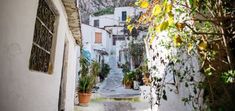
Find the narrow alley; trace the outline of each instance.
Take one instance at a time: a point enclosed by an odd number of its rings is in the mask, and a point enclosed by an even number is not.
[[[0,5],[0,53],[0,111],[235,111],[235,11],[235,0],[1,0]]]
[[[124,88],[124,86],[122,84],[123,74],[122,69],[117,67],[117,63],[115,57],[117,55],[113,55],[109,58],[110,63],[108,64],[111,66],[111,70],[109,75],[108,76],[102,83],[98,84],[99,89],[92,94],[91,102],[90,102],[89,106],[86,107],[82,106],[75,106],[75,111],[149,111],[150,109],[150,104],[146,101],[144,101],[140,99],[140,90],[128,89]]]

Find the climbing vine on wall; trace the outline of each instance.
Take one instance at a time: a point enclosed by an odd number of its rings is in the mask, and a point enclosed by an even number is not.
[[[133,63],[136,69],[141,63],[142,61],[143,63],[144,57],[144,46],[143,48],[144,44],[142,43],[134,43],[134,41],[133,41],[129,43],[129,51],[132,58]]]
[[[131,31],[140,27],[148,27],[148,42],[150,45],[149,47],[151,50],[154,40],[158,39],[160,33],[167,32],[167,35],[171,42],[162,40],[162,42],[158,44],[164,46],[168,49],[175,48],[187,53],[189,57],[197,56],[200,62],[200,71],[203,75],[205,77],[203,81],[193,84],[194,79],[194,75],[189,75],[194,72],[193,66],[187,67],[184,71],[172,70],[173,74],[178,78],[179,82],[184,83],[186,87],[191,86],[195,89],[199,88],[200,90],[204,90],[204,103],[208,106],[203,109],[214,110],[235,110],[233,103],[235,102],[235,85],[234,81],[235,75],[234,76],[235,58],[235,45],[234,47],[235,39],[235,14],[234,1],[230,0],[138,0],[135,5],[146,10],[139,18],[134,20],[130,17],[127,18],[127,29]],[[163,81],[164,77],[160,78],[153,78],[153,83],[154,87],[157,87],[158,99],[164,98],[163,99],[167,100],[167,96],[165,90],[163,89],[164,85]],[[173,65],[180,64],[184,66],[183,59],[168,56],[170,61],[167,66],[170,67]],[[190,93],[189,96],[181,99],[186,103],[189,102],[194,102]],[[193,90],[193,93],[198,93],[198,90]],[[157,68],[151,67],[154,71]],[[162,63],[165,63],[163,59]],[[203,110],[202,108],[197,110]]]

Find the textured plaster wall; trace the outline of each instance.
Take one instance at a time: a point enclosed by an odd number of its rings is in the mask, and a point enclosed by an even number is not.
[[[146,45],[147,51],[147,55],[148,61],[149,59],[148,65],[151,69],[151,76],[154,77],[162,78],[162,80],[166,83],[164,88],[166,92],[167,100],[164,100],[161,95],[160,104],[161,105],[158,105],[154,104],[157,100],[156,87],[153,87],[153,83],[151,88],[152,92],[153,101],[153,107],[154,111],[190,111],[194,110],[191,103],[187,104],[185,104],[182,100],[183,97],[188,97],[191,93],[194,97],[193,88],[194,87],[185,87],[185,83],[183,82],[179,82],[179,78],[175,75],[175,82],[174,79],[173,72],[169,70],[171,70],[175,69],[175,70],[180,72],[181,74],[185,72],[183,72],[186,68],[187,67],[193,70],[190,70],[187,74],[187,75],[191,75],[193,76],[195,81],[200,81],[202,77],[200,74],[199,69],[200,71],[199,62],[197,56],[193,54],[192,55],[188,55],[187,51],[178,49],[173,47],[169,49],[162,45],[161,45],[163,41],[168,45],[172,45],[172,43],[171,39],[167,37],[167,33],[163,31],[163,33],[157,35],[150,49],[150,46],[146,40],[144,41],[148,44]],[[172,60],[167,57],[170,56],[175,56],[179,59],[182,61],[174,66],[170,66],[169,64]],[[155,67],[156,69],[152,68]],[[194,70],[195,72],[191,71]],[[201,98],[200,95],[199,98]],[[184,63],[183,65],[181,64]]]
[[[112,40],[109,33],[105,30],[88,25],[84,24],[83,24],[81,25],[82,33],[83,37],[84,37],[82,41],[83,41],[83,45],[84,49],[88,50],[91,54],[91,58],[94,60],[98,60],[98,57],[96,56],[100,55],[96,53],[98,52],[93,50],[95,49],[104,50],[109,54],[110,54],[111,44],[109,43],[112,43]],[[95,43],[95,33],[97,32],[102,33],[102,43]],[[105,62],[108,63],[109,61],[109,60],[108,56],[104,56]]]
[[[38,0],[2,0],[0,6],[0,25],[0,53],[0,107],[2,111],[57,111],[58,107],[59,91],[61,75],[64,44],[64,40],[66,39],[69,41],[68,68],[67,77],[68,79],[66,97],[66,111],[72,111],[74,103],[74,94],[75,82],[77,50],[80,49],[76,45],[71,33],[68,28],[66,15],[61,1],[52,0],[59,14],[56,44],[55,59],[53,72],[51,75],[39,72],[29,70],[29,61],[33,38],[34,26],[36,18],[36,13],[38,4]]]
[[[94,26],[94,20],[99,20],[99,26],[100,28],[104,28],[104,26],[109,26],[118,25],[118,21],[115,19],[113,14],[109,15],[105,15],[99,16],[90,16],[89,21],[89,25]]]

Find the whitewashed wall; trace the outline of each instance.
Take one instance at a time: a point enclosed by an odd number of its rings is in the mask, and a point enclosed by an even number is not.
[[[122,12],[125,11],[127,12],[127,16],[133,16],[138,14],[143,11],[144,11],[143,9],[131,7],[118,7],[114,9],[114,14],[98,16],[90,16],[89,23],[89,25],[93,26],[94,24],[94,20],[99,20],[99,27],[102,28],[106,28],[104,29],[110,31],[112,35],[124,35],[124,30],[123,32],[124,26],[123,28],[125,21],[124,21],[121,20],[122,16]],[[109,49],[108,50],[116,55],[116,60],[119,60],[119,50],[123,50],[121,49],[128,47],[122,45],[129,42],[128,41],[118,40],[116,41],[116,45],[112,45],[112,36],[109,41],[109,45],[107,45]],[[85,36],[88,35],[86,31],[84,31]],[[90,47],[92,46],[90,45],[87,46]],[[125,63],[124,61],[121,62]],[[85,43],[85,42],[86,41],[82,42]],[[91,48],[89,49],[92,50]],[[91,34],[90,36],[92,36]],[[94,56],[93,57],[94,59]]]
[[[111,28],[112,30],[112,34],[115,35],[124,35],[124,29],[123,31],[124,27],[125,26],[115,26]]]
[[[132,7],[117,7],[116,9],[115,7],[114,14],[114,18],[120,22],[124,22],[126,21],[122,21],[122,12],[125,11],[127,12],[127,16],[132,16],[136,15],[138,11],[137,10],[136,8]]]
[[[151,70],[150,72],[152,77],[162,78],[162,81],[164,81],[165,88],[160,88],[165,90],[166,92],[167,100],[164,100],[161,95],[160,101],[160,105],[154,104],[157,100],[157,96],[156,92],[158,92],[154,86],[154,81],[152,84],[152,89],[151,87],[152,92],[153,102],[153,110],[156,111],[192,111],[194,110],[193,106],[191,102],[185,104],[182,100],[184,97],[188,97],[190,95],[201,98],[201,93],[194,94],[194,87],[189,85],[188,87],[185,86],[185,82],[180,82],[179,83],[180,79],[177,75],[173,76],[173,70],[176,70],[177,73],[183,74],[186,69],[189,69],[189,72],[187,72],[186,76],[190,77],[191,75],[194,79],[195,83],[196,83],[202,79],[202,77],[200,73],[199,61],[196,55],[192,53],[191,55],[188,54],[186,50],[175,48],[174,47],[168,48],[165,46],[160,44],[164,41],[166,45],[173,45],[173,44],[170,38],[168,37],[166,32],[162,32],[164,33],[158,34],[158,35],[153,42],[151,49],[149,43],[145,41],[148,44],[146,45],[147,51],[148,65]],[[175,57],[181,61],[178,62],[174,62],[174,66],[168,64],[172,64],[172,60],[174,60],[170,57]],[[201,103],[200,99],[199,99],[198,104],[193,103],[195,104],[197,108]],[[194,82],[188,82],[188,84],[192,83]],[[174,82],[174,78],[175,76],[175,81]],[[197,92],[199,92],[197,88]],[[155,67],[156,69],[153,68]]]
[[[119,61],[119,55],[119,51],[125,48],[127,48],[127,44],[126,41],[122,40],[117,40],[116,43],[116,47],[115,45],[116,53],[115,51],[116,55],[116,60]],[[120,61],[123,65],[126,61]],[[124,56],[120,58],[122,59],[120,60],[124,60]],[[121,55],[122,55],[122,54],[121,53]]]
[[[59,92],[61,75],[64,44],[65,39],[67,39],[69,43],[68,64],[67,80],[66,97],[65,105],[66,111],[73,111],[74,101],[75,78],[76,72],[77,51],[79,51],[79,47],[76,45],[74,40],[68,28],[66,14],[63,5],[61,1],[53,0],[52,1],[56,8],[59,14],[59,18],[56,43],[55,59],[53,72],[51,75],[39,72],[29,70],[29,61],[33,38],[34,28],[36,18],[36,14],[38,5],[38,0],[2,0],[0,6],[0,11],[1,15],[0,24],[1,22],[0,30],[0,38],[1,36],[0,45],[0,62],[0,75],[1,73],[0,82],[0,106],[2,111],[58,111],[58,106]]]
[[[94,24],[94,20],[99,20],[99,26],[100,28],[104,28],[106,26],[121,25],[123,25],[124,22],[126,22],[121,20],[122,16],[122,11],[126,11],[127,12],[127,16],[133,16],[138,14],[142,11],[145,11],[142,9],[131,7],[118,7],[114,9],[114,14],[110,14],[98,16],[90,16],[89,21],[89,25],[93,26]]]
[[[112,39],[110,34],[105,30],[91,26],[90,25],[82,24],[81,26],[83,38],[83,43],[84,49],[89,50],[91,54],[91,58],[94,60],[98,59],[97,58],[97,54],[98,55],[94,49],[104,50],[110,54],[111,46],[110,46],[111,44],[109,43],[112,43]],[[95,43],[95,32],[103,33],[102,34],[102,43],[100,44]],[[105,56],[105,62],[107,63],[109,59],[108,60],[108,56]]]
[[[90,16],[89,21],[89,25],[94,26],[94,20],[99,20],[99,28],[104,28],[104,26],[109,26],[118,25],[118,20],[114,18],[114,16],[112,13],[111,15],[107,15],[97,16]]]

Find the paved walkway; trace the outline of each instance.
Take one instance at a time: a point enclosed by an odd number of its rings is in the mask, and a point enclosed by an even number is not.
[[[122,82],[123,76],[122,69],[117,67],[116,58],[115,60],[115,55],[110,57],[110,64],[111,70],[109,75],[108,76],[100,86],[99,90],[98,91],[99,94],[103,97],[116,98],[120,98],[131,97],[140,95],[140,91],[138,90],[129,89],[125,89],[123,85],[122,86]]]
[[[151,111],[150,106],[148,103],[142,102],[129,102],[115,101],[111,102],[105,101],[107,102],[90,102],[88,107],[75,106],[75,111]]]
[[[117,65],[115,57],[115,55],[112,55],[110,58],[110,64],[109,64],[111,68],[110,74],[108,76],[99,86],[99,90],[95,93],[92,94],[92,99],[88,107],[76,106],[75,107],[75,111],[150,111],[150,104],[146,102],[137,100],[135,100],[133,102],[132,98],[137,99],[140,97],[140,91],[138,90],[129,89],[125,89],[123,85],[122,84],[122,80],[123,76],[122,69],[118,68]],[[127,99],[125,98],[129,98],[128,100],[124,100],[122,99]]]

